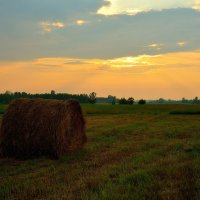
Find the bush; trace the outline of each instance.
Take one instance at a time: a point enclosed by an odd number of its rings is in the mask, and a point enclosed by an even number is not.
[[[146,104],[146,100],[142,99],[138,101],[138,104],[142,105]]]
[[[124,105],[128,103],[126,99],[125,98],[121,98],[119,101],[119,104],[124,104]]]
[[[128,105],[133,105],[134,103],[134,98],[131,97],[127,99],[123,98],[122,97],[119,101],[119,104]]]
[[[134,104],[134,98],[130,97],[129,99],[128,97],[127,104],[132,105]]]

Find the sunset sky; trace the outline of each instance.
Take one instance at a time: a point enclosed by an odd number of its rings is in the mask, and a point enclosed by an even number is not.
[[[0,0],[0,92],[11,91],[24,91],[33,93],[40,92],[49,92],[53,89],[57,92],[76,93],[89,93],[94,91],[100,96],[115,95],[119,97],[126,97],[133,96],[134,98],[157,99],[161,97],[168,99],[193,98],[200,95],[200,0],[84,0]]]

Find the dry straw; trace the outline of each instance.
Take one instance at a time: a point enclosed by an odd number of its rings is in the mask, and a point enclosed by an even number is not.
[[[57,158],[72,151],[82,148],[87,139],[85,133],[85,123],[80,105],[77,101],[74,100],[66,101],[37,99],[17,99],[11,103],[3,117],[0,133],[0,148],[1,156],[6,157],[13,157],[25,159],[41,156],[49,156],[53,158]]]

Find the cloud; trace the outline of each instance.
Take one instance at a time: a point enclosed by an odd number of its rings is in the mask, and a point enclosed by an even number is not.
[[[183,47],[187,45],[187,42],[183,42],[185,41],[181,42],[179,42],[176,44],[180,47]]]
[[[200,10],[200,1],[197,0],[195,4],[194,4],[192,8],[196,10]]]
[[[72,60],[74,59],[71,60],[66,62],[63,64],[70,65],[77,65],[88,64],[84,61],[80,60]]]
[[[147,47],[157,50],[161,50],[162,46],[163,46],[165,45],[161,44],[154,43],[147,46]]]
[[[135,15],[142,12],[148,12],[153,10],[160,11],[166,9],[185,8],[189,8],[197,10],[200,10],[200,1],[198,0],[159,0],[161,1],[153,0],[133,0],[135,1],[129,0],[105,0],[108,4],[104,6],[101,7],[97,12],[98,14],[107,15],[115,15],[122,14],[131,15]]]
[[[49,66],[52,71],[52,67],[57,70],[57,68],[69,70],[78,70],[83,71],[87,71],[87,69],[92,70],[96,70],[104,68],[108,68],[113,70],[118,69],[125,71],[128,69],[132,69],[133,73],[136,68],[138,69],[144,67],[146,68],[146,71],[152,70],[152,67],[158,67],[163,68],[163,67],[167,68],[176,67],[180,68],[181,67],[200,67],[200,51],[195,51],[193,52],[182,52],[162,54],[152,55],[141,55],[137,56],[121,57],[109,59],[91,59],[77,58],[59,57],[55,57],[39,58],[34,60],[21,62],[4,62],[0,62],[0,67],[2,67],[6,64],[10,63],[11,66],[22,66],[26,68],[26,69],[30,69],[35,70],[40,69],[41,66]]]
[[[43,31],[47,33],[49,33],[57,29],[60,29],[65,27],[65,24],[62,22],[58,22],[60,21],[55,22],[43,21],[45,22],[40,22],[40,26],[41,26]]]
[[[87,23],[88,22],[82,19],[80,19],[76,21],[76,24],[79,26],[81,26]]]
[[[150,47],[156,48],[160,45],[158,44],[151,44],[147,46]]]

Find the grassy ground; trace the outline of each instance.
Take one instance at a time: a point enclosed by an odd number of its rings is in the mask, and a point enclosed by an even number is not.
[[[18,161],[10,159],[0,159],[0,199],[86,199],[97,200],[128,199],[141,200],[146,199],[155,200],[159,199],[168,200],[200,199],[200,115],[170,115],[169,113],[174,110],[200,110],[200,106],[188,105],[136,105],[132,106],[92,105],[83,105],[83,109],[86,117],[88,142],[84,149],[69,156],[64,157],[58,161],[49,160],[44,158],[25,161]]]

